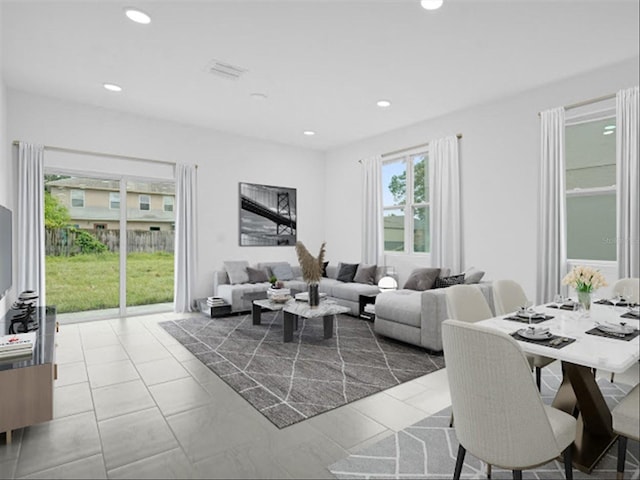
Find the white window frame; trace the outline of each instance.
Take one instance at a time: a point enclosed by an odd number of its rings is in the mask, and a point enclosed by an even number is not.
[[[150,211],[151,209],[151,199],[150,195],[146,194],[140,194],[139,196],[139,200],[138,204],[140,212],[141,211]],[[142,206],[144,204],[148,205],[148,209],[143,209]],[[149,199],[145,202],[142,201],[143,197],[147,197],[145,198]]]
[[[174,210],[175,201],[175,197],[171,196],[163,196],[163,211],[168,212],[173,212]],[[169,206],[172,208],[169,210],[167,210],[167,206]],[[170,200],[170,203],[168,203],[168,200]]]
[[[109,192],[109,208],[115,210],[119,210],[120,208],[120,193],[118,192]],[[117,203],[117,206],[114,206],[114,203]]]
[[[85,206],[85,191],[80,189],[71,189],[70,192],[70,204],[71,208],[84,208]],[[75,200],[81,200],[82,204],[82,205],[78,206],[73,204]],[[79,192],[81,198],[75,197],[74,199],[74,193],[76,196]]]
[[[381,168],[388,164],[402,162],[404,162],[406,171],[406,193],[404,205],[383,205],[382,210],[382,221],[384,226],[384,215],[385,211],[402,209],[404,213],[404,251],[396,251],[384,250],[384,255],[407,255],[430,256],[430,250],[425,252],[414,252],[414,225],[413,212],[415,208],[427,207],[429,210],[429,217],[431,216],[430,205],[430,198],[426,198],[424,202],[414,202],[414,158],[421,155],[425,156],[425,169],[430,169],[430,165],[428,149],[422,149],[405,153],[402,155],[383,160]],[[383,195],[387,186],[382,184]],[[431,234],[429,225],[429,236]]]

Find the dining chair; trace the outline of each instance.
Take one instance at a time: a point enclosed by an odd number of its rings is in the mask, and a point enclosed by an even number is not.
[[[521,307],[525,305],[527,301],[527,297],[523,289],[520,284],[512,280],[495,280],[493,284],[494,303],[497,315],[504,315],[516,311]],[[541,369],[552,363],[554,359],[542,356],[526,354],[527,359],[532,369],[535,370],[536,383],[540,392],[541,390]]]
[[[573,478],[571,447],[576,435],[576,419],[571,415],[544,404],[532,378],[528,373],[528,363],[518,343],[507,334],[470,323],[448,319],[442,323],[443,346],[452,404],[452,409],[456,419],[455,432],[460,443],[453,478],[459,480],[466,452],[491,465],[512,470],[514,479],[522,479],[522,469],[528,469],[547,463],[562,454],[564,458],[565,475],[568,480]]]
[[[612,424],[614,432],[619,435],[618,442],[617,479],[622,480],[624,475],[624,469],[626,457],[627,443],[628,437],[640,442],[640,422],[638,409],[640,400],[640,385],[636,385],[612,411]]]
[[[628,301],[636,304],[640,303],[640,278],[624,278],[617,280],[614,284],[612,288],[612,294],[614,295],[618,294],[621,295],[630,294],[629,298],[625,299]],[[615,373],[611,373],[610,377],[610,381],[613,382],[615,377]]]
[[[446,289],[446,298],[448,313],[448,318],[452,318],[458,320],[468,322],[474,322],[487,319],[494,316],[481,290],[476,285],[454,285]]]

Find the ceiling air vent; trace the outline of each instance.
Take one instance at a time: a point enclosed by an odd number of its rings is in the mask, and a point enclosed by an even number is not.
[[[239,79],[247,70],[243,68],[236,66],[232,65],[228,63],[217,60],[213,60],[207,65],[206,69],[209,73],[228,79],[235,80]]]

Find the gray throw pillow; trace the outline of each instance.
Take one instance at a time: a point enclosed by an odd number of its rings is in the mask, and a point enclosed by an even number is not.
[[[294,279],[293,271],[289,263],[283,262],[284,263],[279,263],[271,265],[271,272],[277,279],[281,281],[285,281]]]
[[[434,284],[440,273],[441,268],[421,268],[413,270],[403,288],[420,291],[428,290],[433,288]]]
[[[477,269],[474,267],[470,267],[464,272],[465,278],[464,284],[475,284],[479,283],[485,274],[485,272]]]
[[[355,275],[352,282],[371,285],[375,284],[375,277],[376,273],[377,265],[369,265],[359,264]]]
[[[248,282],[253,284],[258,283],[268,282],[269,280],[267,273],[263,270],[249,267],[248,266],[246,270],[248,275]]]
[[[250,266],[247,261],[224,261],[224,267],[228,275],[231,284],[239,284],[246,283],[250,280],[246,269]]]
[[[352,282],[357,270],[358,264],[351,264],[339,263],[338,268],[338,274],[336,278],[339,281],[347,283]]]
[[[465,274],[464,273],[452,276],[444,277],[439,277],[435,279],[434,286],[435,289],[441,288],[445,288],[451,286],[465,283]]]

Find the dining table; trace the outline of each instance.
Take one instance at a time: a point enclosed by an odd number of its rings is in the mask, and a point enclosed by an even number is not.
[[[551,405],[577,418],[577,431],[572,453],[574,467],[589,474],[616,440],[617,436],[612,429],[612,416],[596,380],[596,371],[622,373],[640,360],[639,319],[629,308],[593,303],[589,311],[573,311],[569,305],[551,303],[534,307],[536,314],[531,317],[520,311],[498,316],[476,323],[512,335],[525,353],[557,359],[562,363],[562,380]]]

